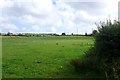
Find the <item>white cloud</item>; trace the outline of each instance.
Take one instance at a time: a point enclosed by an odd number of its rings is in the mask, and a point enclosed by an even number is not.
[[[0,29],[1,27],[2,31],[11,32],[17,32],[18,30],[18,29],[14,24],[8,23],[2,23],[4,24],[0,24]]]
[[[4,0],[0,0],[0,8],[2,8],[4,7],[5,3],[5,1]],[[2,9],[0,9],[0,10],[1,10]]]
[[[33,27],[32,25],[32,30],[36,32],[39,32],[40,31],[40,27],[38,25],[34,25]]]
[[[76,27],[79,27],[79,33],[91,32],[92,28],[96,28],[94,23],[97,21],[99,22],[100,21],[106,19],[104,18],[108,18],[109,13],[110,14],[112,19],[116,19],[114,18],[117,17],[117,2],[118,0],[115,1],[111,0],[104,0],[104,2],[96,0],[68,0],[57,0],[56,4],[53,4],[52,0],[0,0],[0,11],[3,13],[0,13],[0,18],[1,22],[0,28],[1,28],[6,32],[10,31],[17,32],[42,32],[40,33],[47,32],[53,32],[60,33],[64,32],[71,33],[76,33]],[[22,24],[26,24],[29,26],[24,25]]]

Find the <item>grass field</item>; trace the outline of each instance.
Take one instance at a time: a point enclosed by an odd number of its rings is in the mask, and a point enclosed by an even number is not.
[[[85,72],[87,73],[80,72],[82,73],[77,73],[75,72],[73,67],[69,63],[71,59],[75,59],[82,58],[85,52],[93,45],[94,41],[95,40],[91,37],[87,36],[88,37],[82,36],[77,37],[73,36],[60,36],[56,37],[53,36],[49,37],[2,37],[2,60],[3,58],[2,67],[2,77],[5,78],[73,78],[86,76],[89,74],[93,75],[90,73],[92,72]]]

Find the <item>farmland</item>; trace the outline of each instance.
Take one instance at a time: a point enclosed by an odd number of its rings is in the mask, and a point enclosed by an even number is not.
[[[13,37],[9,37],[5,36],[7,37],[2,37],[2,77],[5,78],[75,78],[87,76],[89,74],[92,76],[90,77],[94,76],[94,72],[92,75],[91,73],[93,72],[89,72],[83,73],[84,72],[78,73],[75,72],[73,67],[69,63],[71,59],[77,59],[82,58],[87,50],[94,44],[94,40],[93,37],[87,36],[56,36],[38,37],[23,37],[15,36],[17,37],[11,36]]]

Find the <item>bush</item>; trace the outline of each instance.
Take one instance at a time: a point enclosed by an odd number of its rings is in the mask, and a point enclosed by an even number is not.
[[[86,53],[85,58],[84,56],[84,61],[87,66],[87,68],[89,68],[90,70],[99,71],[97,70],[98,66],[99,62],[98,64],[98,58],[96,54],[96,51],[94,47],[90,48]]]
[[[99,33],[95,38],[95,47],[97,50],[97,52],[98,56],[108,58],[110,61],[112,57],[113,58],[119,58],[120,56],[120,46],[119,48],[120,44],[120,24],[112,24],[110,25],[106,25],[98,28]]]
[[[108,22],[103,24],[98,27],[98,31],[96,35],[95,36],[95,42],[94,47],[90,48],[86,53],[85,58],[84,56],[84,60],[80,61],[82,64],[84,61],[84,65],[88,67],[85,68],[89,69],[88,68],[93,70],[98,71],[102,74],[107,78],[107,80],[115,79],[119,80],[120,76],[120,23],[113,23],[113,24],[110,22]],[[75,65],[71,64],[74,66],[77,66]]]
[[[91,60],[93,64],[92,68],[93,67],[97,69],[102,73],[104,73],[104,74],[107,79],[109,78],[113,79],[117,78],[117,80],[120,76],[119,70],[118,67],[120,68],[120,46],[119,48],[120,44],[120,25],[119,23],[115,24],[117,23],[112,24],[110,21],[109,23],[103,24],[102,25],[98,27],[98,32],[96,36],[95,37],[95,43],[94,48],[92,48],[87,52],[86,56],[87,56],[91,57],[89,61],[88,60],[88,64]],[[94,59],[97,61],[92,60]],[[86,59],[87,61],[87,58]],[[94,67],[95,66],[97,67]]]
[[[93,30],[92,33],[93,36],[97,35],[98,31],[97,30]]]

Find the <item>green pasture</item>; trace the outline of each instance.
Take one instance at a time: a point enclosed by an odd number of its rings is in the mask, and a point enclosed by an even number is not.
[[[81,72],[79,73],[75,72],[73,67],[69,63],[71,59],[75,59],[82,58],[86,51],[93,45],[94,41],[93,37],[85,36],[57,36],[39,37],[18,37],[20,36],[14,37],[15,36],[9,37],[4,37],[6,36],[2,37],[2,77],[5,78],[78,78],[78,77],[80,78],[89,74],[91,75],[91,76],[95,74],[90,74],[93,72]]]

